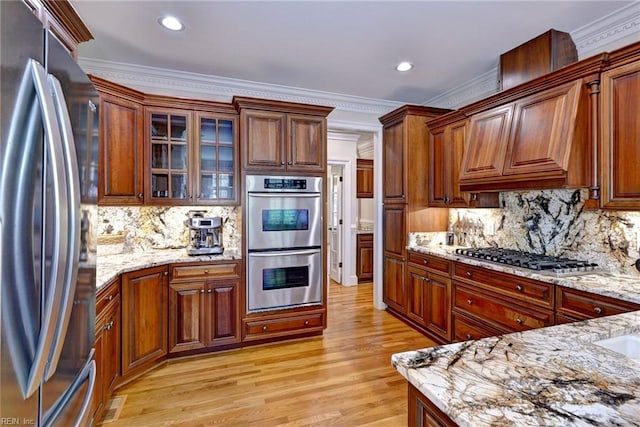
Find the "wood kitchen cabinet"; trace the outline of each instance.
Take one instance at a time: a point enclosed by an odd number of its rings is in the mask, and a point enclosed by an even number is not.
[[[640,42],[610,54],[611,66],[601,74],[600,145],[601,158],[600,163],[602,190],[601,207],[613,209],[640,209],[640,138],[640,122],[637,108],[640,97]]]
[[[374,198],[374,166],[373,159],[357,159],[356,164],[356,198]]]
[[[139,205],[144,202],[143,191],[143,110],[142,103],[144,94],[91,75],[91,80],[100,94],[99,117],[99,155],[98,178],[98,204],[103,205]]]
[[[558,319],[558,323],[567,323],[573,321],[585,320],[600,317],[640,310],[640,304],[637,304],[579,290],[558,286],[556,289],[556,297],[557,305],[556,310]]]
[[[356,263],[356,273],[359,283],[364,282],[369,282],[373,280],[374,271],[373,264],[374,260],[373,237],[373,233],[362,233],[357,234],[356,243],[356,252],[357,256]]]
[[[168,268],[166,265],[124,273],[121,278],[122,318],[122,376],[130,376],[142,372],[166,357],[168,350],[168,321],[167,317],[168,297]]]
[[[150,107],[145,108],[145,160],[145,199],[151,204],[205,205],[210,204],[220,205],[237,204],[239,199],[238,153],[237,134],[237,119],[235,114],[226,114],[224,110],[230,110],[230,106],[219,106],[222,112],[211,112],[189,109]],[[185,104],[183,107],[199,108],[201,106]],[[211,103],[211,107],[218,105]]]
[[[233,102],[240,114],[241,138],[243,165],[244,170],[263,173],[268,171],[282,173],[288,172],[312,174],[323,174],[326,170],[326,117],[334,108],[242,97],[234,97]]]
[[[121,333],[121,322],[120,279],[118,278],[99,290],[96,297],[95,347],[96,381],[93,404],[93,412],[94,420],[99,421],[105,408],[105,404],[109,399],[114,388],[120,376],[121,368],[121,349],[120,345]]]
[[[240,342],[240,286],[241,268],[238,262],[223,261],[225,262],[192,265],[186,266],[182,265],[172,266],[169,301],[169,351],[173,353],[235,344]]]
[[[407,271],[408,275],[408,301],[407,316],[420,325],[427,329],[427,331],[437,336],[437,341],[447,343],[450,341],[451,329],[451,281],[448,277],[432,273],[425,269],[417,268],[410,264]]]
[[[427,188],[429,175],[428,166],[429,162],[427,142],[429,129],[426,123],[430,120],[449,111],[444,109],[407,105],[386,114],[379,119],[383,126],[383,159],[382,163],[383,191],[383,301],[393,310],[399,313],[406,313],[406,251],[408,232],[446,231],[448,218],[448,209],[428,208]]]
[[[408,427],[455,427],[458,425],[451,419],[409,382],[408,399]]]

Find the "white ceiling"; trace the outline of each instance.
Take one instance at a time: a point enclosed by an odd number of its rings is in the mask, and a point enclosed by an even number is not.
[[[634,2],[628,1],[345,1],[120,1],[72,0],[73,5],[95,36],[95,40],[80,45],[79,57],[191,72],[236,79],[407,103],[422,103],[495,68],[500,54],[552,28],[570,33]],[[186,30],[174,34],[158,26],[157,19],[166,14],[175,14],[186,24]],[[415,64],[414,70],[405,74],[398,73],[393,66],[403,59]]]

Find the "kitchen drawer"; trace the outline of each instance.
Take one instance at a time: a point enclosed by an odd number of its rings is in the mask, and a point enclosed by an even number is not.
[[[517,276],[459,262],[454,262],[454,278],[460,280],[471,283],[484,289],[497,292],[505,296],[511,297],[544,307],[553,310],[554,308],[554,285],[549,283],[542,282],[524,278]]]
[[[100,315],[112,301],[119,299],[120,291],[120,280],[121,279],[117,278],[111,282],[103,287],[97,292],[96,299],[96,317],[100,316]]]
[[[450,261],[437,257],[410,251],[408,253],[409,262],[417,265],[432,271],[443,273],[448,276],[450,272]]]
[[[554,313],[551,311],[547,312],[535,310],[530,308],[521,306],[505,299],[500,298],[496,295],[467,287],[458,283],[454,282],[454,307],[459,311],[495,325],[506,329],[506,332],[514,332],[554,325]]]
[[[196,264],[179,264],[171,266],[171,281],[185,281],[195,279],[220,278],[240,278],[240,263],[236,262],[218,262],[220,263]]]
[[[276,337],[297,333],[323,331],[323,313],[313,313],[315,314],[302,315],[290,317],[264,320],[257,320],[253,321],[249,320],[244,320],[244,341],[246,341]]]
[[[472,340],[476,340],[492,336],[500,335],[504,333],[496,329],[493,329],[460,314],[454,313],[453,317],[454,333],[453,342]]]
[[[640,305],[624,301],[561,286],[557,286],[557,311],[563,314],[581,319],[587,319],[623,313],[631,311],[640,310]]]

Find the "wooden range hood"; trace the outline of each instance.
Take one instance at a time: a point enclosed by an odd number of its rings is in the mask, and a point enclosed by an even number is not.
[[[597,154],[599,75],[609,55],[601,54],[591,58],[575,63],[462,108],[458,112],[468,117],[468,136],[460,174],[460,190],[471,192],[490,192],[558,188],[590,188],[597,193]],[[598,194],[592,194],[593,198],[597,198]]]

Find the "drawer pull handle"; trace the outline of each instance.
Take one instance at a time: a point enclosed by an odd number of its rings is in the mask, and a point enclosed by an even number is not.
[[[519,318],[517,318],[516,321],[519,325],[522,325],[524,321],[523,319]]]
[[[168,272],[164,272],[163,274],[164,276],[168,276]]]
[[[307,320],[305,320],[304,323],[305,326],[308,326],[309,325],[309,321]]]
[[[516,290],[520,292],[522,292],[524,288],[523,287],[523,286],[519,284],[517,285],[516,286]]]
[[[466,334],[466,339],[469,340],[473,339],[473,335],[469,333]]]
[[[267,329],[267,325],[263,325],[262,330],[263,331],[267,331],[268,327]]]
[[[107,302],[108,301],[112,301],[113,299],[113,295],[110,295],[106,297]]]
[[[467,277],[471,277],[472,276],[472,272],[471,271],[467,271],[466,274]]]
[[[208,274],[209,272],[208,268],[207,270],[206,268],[204,271],[205,274]]]
[[[468,305],[472,305],[473,304],[473,300],[471,299],[467,299],[466,302]]]
[[[426,266],[428,264],[428,260],[426,259],[424,259],[423,262]]]
[[[204,293],[205,292],[203,288],[202,290],[201,288],[200,293]]]
[[[603,310],[602,309],[601,307],[596,307],[595,306],[594,311],[597,314],[601,314]]]
[[[212,289],[208,289],[207,292],[208,293],[212,293]]]

